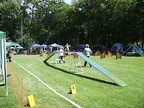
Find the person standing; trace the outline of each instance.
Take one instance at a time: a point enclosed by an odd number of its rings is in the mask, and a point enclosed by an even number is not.
[[[62,60],[64,64],[65,63],[64,58],[64,52],[62,46],[59,51],[59,56],[60,62],[59,60],[60,64]]]
[[[69,45],[68,42],[65,46],[65,51],[69,51]]]
[[[84,45],[86,46],[84,50],[84,55],[89,58],[90,56],[91,51],[92,52],[90,48],[89,49],[89,44]],[[85,60],[84,66],[88,65],[87,64],[87,62]],[[90,67],[92,66],[90,65],[89,63]]]

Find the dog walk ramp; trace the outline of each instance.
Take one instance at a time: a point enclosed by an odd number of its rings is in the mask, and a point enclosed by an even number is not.
[[[47,57],[44,61],[45,62],[51,58],[56,52],[53,52],[52,54]]]
[[[111,79],[118,85],[124,87],[128,85],[122,81],[109,72],[99,65],[93,61],[92,60],[81,53],[77,52],[78,55],[90,64],[101,72],[105,75]]]

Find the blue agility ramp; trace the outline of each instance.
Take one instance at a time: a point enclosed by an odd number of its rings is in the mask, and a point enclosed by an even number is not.
[[[144,52],[143,51],[138,45],[134,44],[130,46],[123,54],[123,55],[130,56],[140,56],[144,57]]]
[[[137,52],[143,57],[144,57],[144,53],[142,49],[138,46],[135,44],[132,45]]]
[[[90,64],[101,72],[105,75],[111,79],[118,85],[123,87],[127,86],[127,84],[117,78],[112,74],[96,63],[89,58],[82,54],[83,53],[77,52],[78,56],[79,56]]]
[[[99,65],[93,61],[92,60],[81,53],[79,52],[71,52],[72,54],[76,54],[86,61],[90,64],[101,72],[105,75],[111,79],[118,85],[124,87],[128,85],[122,81],[109,72]],[[59,52],[57,51],[55,52],[53,52],[50,56],[46,57],[48,58],[43,61],[46,62],[48,60],[57,53]]]

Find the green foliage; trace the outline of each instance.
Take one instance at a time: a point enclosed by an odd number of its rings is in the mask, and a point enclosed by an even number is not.
[[[17,0],[4,0],[0,2],[0,27],[1,31],[5,31],[10,40],[14,41],[18,40],[22,40],[21,38],[26,35],[30,37],[35,42],[41,44],[45,43],[47,44],[56,42],[60,44],[70,43],[71,45],[89,43],[91,44],[102,43],[110,47],[116,42],[120,42],[124,44],[124,45],[136,43],[141,43],[143,46],[144,40],[144,32],[143,28],[144,19],[143,21],[144,13],[144,6],[142,0],[77,0],[79,1],[73,0],[72,5],[69,5],[60,0],[61,1],[49,0],[27,0],[22,4]]]
[[[17,4],[17,0],[14,0],[10,1],[12,0],[8,0],[6,1],[0,2],[0,27],[1,31],[2,31],[6,32],[7,36],[12,40],[13,40],[14,42],[17,37],[17,35],[15,31],[20,28],[18,26],[19,24],[19,18],[18,14],[19,16],[20,7],[18,3]]]

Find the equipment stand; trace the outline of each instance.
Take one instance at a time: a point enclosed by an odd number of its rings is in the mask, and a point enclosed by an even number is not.
[[[78,72],[77,73],[81,71],[82,72],[83,72],[81,66],[81,64],[80,59],[76,53],[75,52],[72,56],[71,66],[70,67],[70,71],[73,71],[74,73]]]

